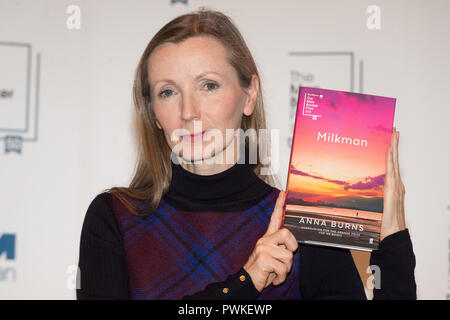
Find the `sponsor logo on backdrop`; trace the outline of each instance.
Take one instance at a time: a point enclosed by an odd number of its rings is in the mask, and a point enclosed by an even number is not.
[[[0,234],[0,282],[12,281],[16,281],[16,271],[13,264],[16,258],[16,234],[6,233],[2,233],[4,234]]]
[[[289,115],[289,128],[291,133],[293,133],[295,121],[295,115],[299,91],[299,86],[317,87],[354,92],[355,83],[355,54],[351,51],[323,51],[319,52],[309,51],[292,51],[288,53],[290,61]],[[359,61],[359,93],[363,93],[363,60]],[[288,134],[287,145],[291,148],[292,140],[292,134]]]
[[[0,75],[0,141],[4,141],[4,152],[21,154],[23,149],[24,142],[36,142],[38,138],[39,87],[40,65],[40,54],[36,54],[35,70],[32,77],[32,47],[30,43],[0,42]],[[32,90],[32,78],[35,79],[33,93]],[[34,108],[30,107],[34,104]]]
[[[311,72],[302,73],[301,71],[297,70],[290,70],[290,90],[289,117],[290,131],[293,132],[294,130],[295,114],[296,110],[299,91],[299,86],[314,86],[314,74]],[[287,141],[289,146],[293,145],[292,144],[292,135],[290,134]]]

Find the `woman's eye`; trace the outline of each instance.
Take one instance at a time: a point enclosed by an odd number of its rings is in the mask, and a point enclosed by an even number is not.
[[[173,90],[168,89],[161,91],[159,94],[160,97],[165,98],[169,97],[170,96],[174,93]]]
[[[218,84],[211,82],[207,82],[209,83],[206,83],[204,87],[209,91],[211,91],[217,88],[218,86]]]
[[[157,95],[162,98],[167,98],[175,94],[175,93],[173,90],[169,89],[164,89],[166,90],[163,90]],[[220,86],[216,83],[212,82],[208,82],[204,84],[204,88],[208,91],[211,91],[216,89]]]

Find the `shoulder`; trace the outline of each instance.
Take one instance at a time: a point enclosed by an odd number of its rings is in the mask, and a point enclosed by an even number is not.
[[[91,202],[88,209],[106,209],[113,210],[112,198],[112,194],[108,192],[104,192],[95,196],[95,197]]]
[[[119,226],[114,213],[113,198],[112,193],[104,192],[97,195],[90,203],[86,212],[82,229],[82,239],[101,239],[110,242],[121,242],[121,234]]]
[[[104,192],[97,195],[91,202],[88,207],[86,214],[85,220],[96,219],[106,219],[114,215],[114,210],[113,206],[112,193]]]

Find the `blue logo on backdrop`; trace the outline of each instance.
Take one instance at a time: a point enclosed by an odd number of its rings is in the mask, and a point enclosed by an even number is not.
[[[0,262],[11,260],[15,260],[16,236],[15,234],[9,234],[5,233],[0,235]],[[9,280],[16,281],[16,270],[13,266],[4,266],[3,268],[0,264],[0,282],[9,281]],[[11,263],[5,262],[6,265]]]
[[[6,253],[6,259],[9,260],[14,260],[15,258],[15,234],[3,234],[0,238],[0,257],[2,257],[3,253]]]

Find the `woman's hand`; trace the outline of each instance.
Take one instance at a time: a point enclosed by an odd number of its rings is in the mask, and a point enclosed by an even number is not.
[[[256,245],[247,262],[244,266],[245,271],[249,274],[256,288],[260,292],[271,283],[275,285],[283,283],[292,266],[293,258],[293,252],[298,248],[298,244],[294,236],[288,229],[284,228],[280,229],[283,219],[283,207],[285,202],[286,194],[283,190],[281,190],[275,205],[268,228],[265,234],[257,241]]]
[[[405,222],[404,202],[405,188],[401,180],[399,167],[398,154],[398,149],[399,133],[394,127],[390,142],[390,147],[386,152],[386,171],[384,187],[384,195],[382,224],[380,236],[380,242],[386,237],[394,233],[406,229]]]

